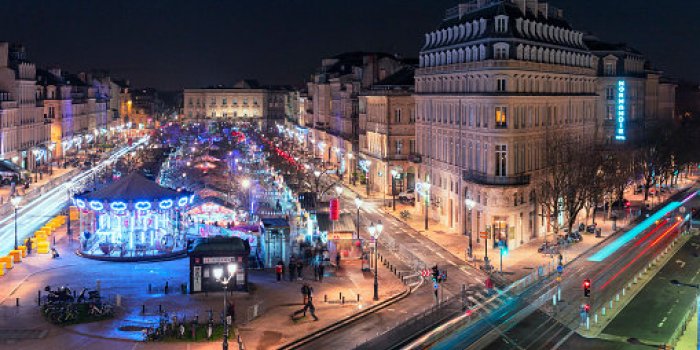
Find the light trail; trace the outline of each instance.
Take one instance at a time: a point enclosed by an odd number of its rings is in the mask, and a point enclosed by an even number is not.
[[[694,192],[682,202],[675,201],[668,204],[633,228],[625,233],[617,239],[600,250],[590,257],[589,256],[588,261],[599,262],[603,261],[637,236],[653,225],[656,222],[672,211],[681,206],[681,204],[693,197],[698,193]]]
[[[111,156],[90,169],[84,171],[67,181],[49,190],[38,197],[27,203],[22,203],[22,206],[18,209],[17,234],[19,245],[28,237],[31,237],[35,231],[42,227],[48,220],[59,213],[64,207],[68,199],[68,191],[81,189],[90,182],[93,176],[125,155],[147,142],[149,138],[148,136],[136,141],[130,146],[125,147],[114,152]],[[14,249],[14,213],[12,213],[0,220],[0,255],[4,255],[8,254],[10,250]]]
[[[629,262],[621,269],[617,272],[598,289],[602,290],[610,283],[614,280],[631,265],[635,262],[649,250],[653,247],[662,239],[669,233],[674,231],[678,226],[685,221],[679,221],[674,224],[662,234],[654,240],[654,241],[638,254]]]
[[[655,227],[648,233],[638,241],[635,243],[635,247],[644,242],[652,235],[656,232],[668,222],[668,219],[664,219],[662,223],[659,224]],[[628,255],[632,251],[631,249],[626,251],[611,262],[606,265],[611,268],[617,262]],[[591,279],[595,281],[601,275],[607,271],[607,269],[600,269]]]

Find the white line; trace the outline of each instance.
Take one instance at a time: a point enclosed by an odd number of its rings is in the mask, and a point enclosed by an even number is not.
[[[557,342],[551,349],[552,350],[556,350],[562,345],[566,342],[571,335],[573,335],[574,331],[570,329],[569,333],[568,333]]]

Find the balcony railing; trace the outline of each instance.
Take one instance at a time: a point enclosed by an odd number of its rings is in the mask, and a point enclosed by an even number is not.
[[[412,153],[413,154],[409,154],[408,159],[411,162],[416,163],[420,163],[422,162],[422,158],[420,154]]]
[[[498,176],[485,174],[481,172],[475,171],[465,170],[463,173],[463,180],[484,185],[514,186],[528,185],[530,182],[530,175],[504,176]]]

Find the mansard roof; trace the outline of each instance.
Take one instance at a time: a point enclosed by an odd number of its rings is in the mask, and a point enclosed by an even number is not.
[[[379,88],[381,89],[389,87],[413,87],[415,82],[414,75],[415,77],[415,67],[411,66],[405,66],[393,74],[378,82],[372,85],[372,88]]]
[[[592,51],[614,52],[612,51],[629,53],[637,55],[643,55],[641,52],[629,46],[625,43],[613,43],[605,42],[601,40],[597,37],[593,35],[584,35],[584,41],[588,48]]]
[[[500,15],[505,15],[511,18],[521,17],[525,19],[534,20],[540,23],[552,25],[566,29],[572,29],[569,23],[563,19],[555,16],[544,16],[539,10],[536,14],[529,11],[523,13],[519,7],[513,3],[507,0],[503,0],[467,13],[460,17],[455,17],[447,19],[442,23],[438,29],[442,29],[468,22],[482,18],[488,19]]]

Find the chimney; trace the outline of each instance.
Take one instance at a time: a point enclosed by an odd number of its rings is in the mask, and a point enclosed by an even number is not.
[[[537,16],[538,6],[538,0],[526,0],[526,10],[535,16]]]
[[[521,11],[524,15],[526,12],[526,0],[513,0],[513,2]]]
[[[542,15],[543,17],[548,18],[549,8],[549,4],[545,2],[546,3],[539,3],[538,6],[539,11]]]
[[[9,42],[0,42],[0,68],[8,66]]]
[[[557,18],[562,19],[564,18],[564,14],[563,9],[557,9],[556,12]]]

